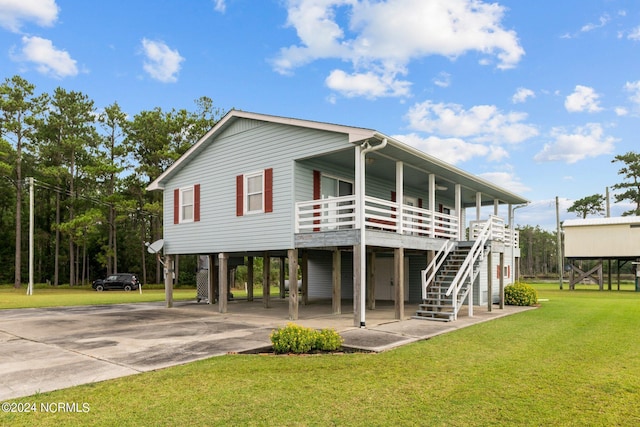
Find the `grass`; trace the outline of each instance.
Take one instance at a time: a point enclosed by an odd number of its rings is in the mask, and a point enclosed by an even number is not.
[[[12,309],[21,308],[67,306],[112,304],[123,303],[164,301],[165,297],[164,289],[157,285],[143,287],[142,295],[137,291],[126,292],[117,290],[101,292],[97,292],[89,286],[80,286],[70,287],[66,285],[54,287],[43,284],[34,285],[33,295],[26,295],[26,286],[16,290],[12,285],[0,285],[0,309]],[[178,289],[174,289],[173,296],[175,300],[195,299],[196,294],[195,288]]]
[[[591,426],[638,425],[640,420],[640,341],[636,338],[640,327],[640,293],[625,291],[601,292],[579,288],[575,291],[559,291],[556,284],[536,284],[542,303],[539,309],[491,321],[380,354],[360,354],[305,356],[228,355],[163,370],[23,398],[15,401],[25,403],[79,402],[89,404],[89,413],[0,413],[0,425],[25,426],[93,425],[108,426],[131,425],[289,425],[297,426],[358,425],[512,426],[517,425]]]
[[[26,295],[26,286],[16,289],[11,285],[0,285],[0,309],[33,308],[63,306],[94,305],[143,302],[156,302],[165,300],[164,285],[145,285],[141,295],[138,290],[129,292],[117,290],[111,290],[103,292],[97,292],[89,285],[69,287],[67,284],[56,287],[44,284],[36,284],[32,295]],[[173,290],[173,300],[191,300],[196,298],[197,292],[194,285],[184,285]],[[235,298],[246,298],[246,290],[231,289]],[[269,293],[274,297],[279,296],[279,287],[272,286]],[[262,298],[262,287],[255,287],[254,298]]]

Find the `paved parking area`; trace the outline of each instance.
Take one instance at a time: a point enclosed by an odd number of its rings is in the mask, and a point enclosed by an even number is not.
[[[11,310],[0,310],[0,401],[9,399],[163,368],[215,356],[259,349],[270,345],[269,335],[273,329],[287,324],[287,300],[274,300],[269,308],[263,308],[262,302],[230,302],[228,314],[217,313],[217,306],[179,301],[173,309],[166,309],[162,303],[149,303]],[[339,331],[345,339],[345,345],[373,351],[381,351],[523,310],[515,307],[489,312],[477,308],[474,317],[460,317],[457,322],[446,323],[412,320],[394,321],[392,308],[386,307],[367,313],[367,329],[353,328],[353,312],[339,315],[330,315],[331,305],[316,304],[303,307],[297,324],[315,328],[331,327]],[[411,316],[412,310],[407,307],[407,316]]]

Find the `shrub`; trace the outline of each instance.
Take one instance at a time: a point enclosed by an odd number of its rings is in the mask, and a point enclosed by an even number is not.
[[[317,333],[316,343],[315,347],[319,350],[324,351],[334,351],[339,349],[342,345],[344,341],[342,337],[333,329],[323,329]]]
[[[316,340],[316,331],[312,329],[290,323],[288,325],[282,328],[278,328],[272,332],[270,337],[275,353],[294,353],[299,354],[309,352],[315,344]]]
[[[271,334],[270,337],[274,351],[279,354],[288,353],[293,353],[297,354],[308,353],[313,350],[330,351],[334,351],[340,348],[343,342],[342,338],[334,329],[324,329],[320,331],[290,323],[287,326],[275,329]]]
[[[505,304],[509,305],[524,306],[529,306],[533,305],[537,303],[537,291],[531,286],[527,284],[518,282],[505,287]]]

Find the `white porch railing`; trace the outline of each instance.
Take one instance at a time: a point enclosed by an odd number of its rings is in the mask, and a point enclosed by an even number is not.
[[[503,242],[506,246],[519,247],[519,232],[516,230],[511,231],[509,227],[505,225],[504,219],[493,215],[489,217],[489,240]],[[482,221],[471,221],[469,229],[470,231],[470,240],[477,240],[481,230],[488,221],[484,220]]]
[[[459,222],[456,216],[432,211],[425,209],[367,196],[365,200],[365,226],[369,229],[373,229],[425,237],[434,237],[459,240]],[[295,204],[295,233],[303,233],[321,231],[330,231],[356,228],[356,202],[354,195],[299,202]]]

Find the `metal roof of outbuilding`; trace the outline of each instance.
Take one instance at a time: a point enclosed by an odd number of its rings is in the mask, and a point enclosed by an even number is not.
[[[640,216],[623,216],[621,217],[593,218],[579,219],[574,219],[566,220],[562,223],[563,227],[582,226],[612,225],[631,224],[635,224],[640,223]]]

